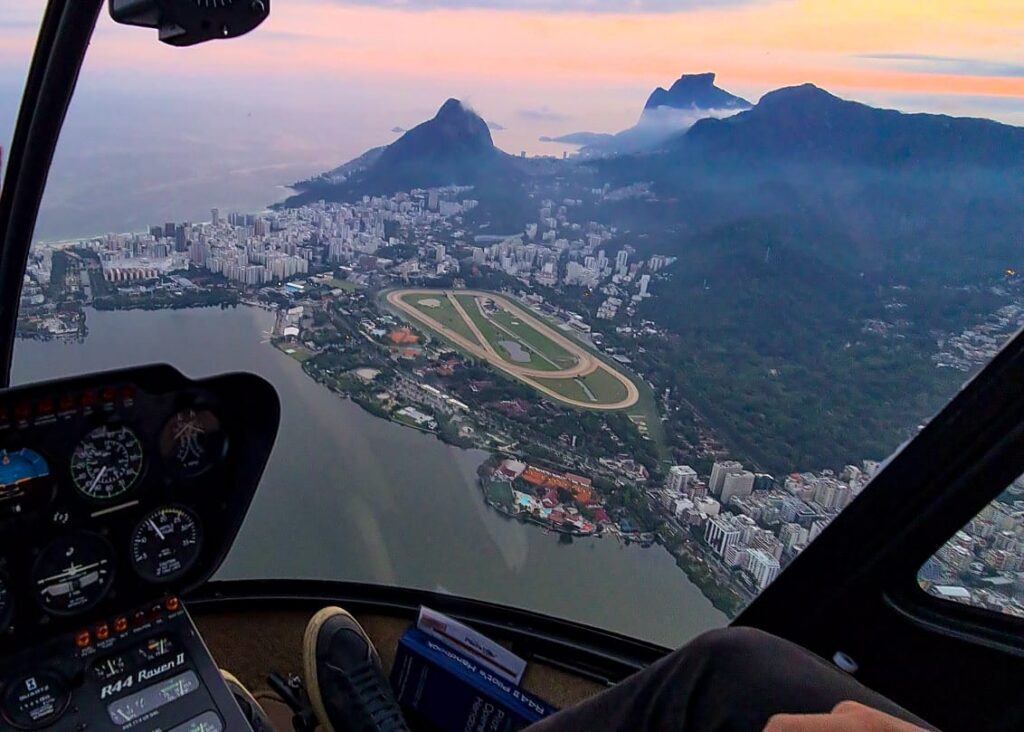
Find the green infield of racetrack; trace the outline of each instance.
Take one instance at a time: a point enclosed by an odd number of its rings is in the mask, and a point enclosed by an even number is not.
[[[591,404],[596,408],[621,401],[627,397],[626,387],[605,369],[599,369],[579,379],[555,379],[535,378],[534,381],[569,399]]]
[[[561,369],[571,368],[577,361],[576,357],[564,348],[530,325],[518,319],[510,313],[502,310],[491,316],[496,324],[516,334],[517,338],[527,346],[527,350],[534,350],[542,356],[542,360],[546,360],[551,362]]]
[[[508,313],[500,310],[491,316],[495,322],[491,322],[480,310],[473,295],[457,295],[456,298],[490,344],[505,360],[516,365],[546,371],[559,371],[575,365],[576,359],[570,354],[541,333],[522,323],[514,327],[509,326],[513,319]],[[511,340],[518,341],[524,350],[530,354],[530,361],[516,361],[500,342]],[[557,352],[564,358],[562,364],[547,354]],[[496,323],[507,328],[512,334],[498,327]],[[530,333],[533,337],[527,338],[524,333]]]
[[[423,314],[467,339],[473,343],[478,343],[477,339],[469,327],[448,299],[444,292],[439,291],[435,294],[410,293],[401,296],[401,300]],[[421,304],[420,300],[436,300],[441,304],[437,307],[431,307]],[[430,327],[422,323],[417,323],[422,327]]]

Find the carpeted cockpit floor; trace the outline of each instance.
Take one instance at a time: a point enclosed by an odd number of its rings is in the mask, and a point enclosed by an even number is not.
[[[291,711],[269,689],[267,678],[272,672],[301,675],[303,634],[307,623],[314,612],[302,610],[256,610],[243,612],[198,610],[191,613],[218,666],[230,671],[251,690],[271,716],[279,732],[291,731]],[[559,707],[568,706],[591,696],[604,688],[600,684],[536,662],[530,662],[523,680],[523,687]],[[383,615],[355,614],[376,646],[386,670],[390,672],[399,639],[410,624],[409,620]]]

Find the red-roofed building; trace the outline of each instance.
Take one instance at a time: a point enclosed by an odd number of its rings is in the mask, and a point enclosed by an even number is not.
[[[509,480],[513,480],[521,475],[526,468],[526,464],[520,461],[507,459],[502,462],[497,471],[497,476]]]
[[[591,488],[589,479],[571,474],[559,474],[530,464],[521,476],[524,480],[539,487],[550,488],[562,488],[571,492],[576,500],[584,504],[588,503],[592,497]]]
[[[567,472],[564,475],[567,480],[571,483],[577,484],[583,487],[590,488],[592,484],[592,480],[588,478]]]

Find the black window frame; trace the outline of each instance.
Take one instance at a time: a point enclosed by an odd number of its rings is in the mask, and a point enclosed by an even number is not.
[[[919,586],[918,575],[921,565],[1024,472],[1024,333],[1021,329],[1008,343],[921,431],[892,455],[860,495],[740,614],[733,624],[757,626],[797,640],[814,636],[804,619],[787,618],[786,607],[795,604],[822,612],[853,589],[870,593],[919,627],[1024,657],[1024,619],[934,597]]]

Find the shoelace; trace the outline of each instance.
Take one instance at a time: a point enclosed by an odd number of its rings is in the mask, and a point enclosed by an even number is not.
[[[400,709],[385,678],[378,667],[369,661],[361,663],[357,669],[344,670],[333,667],[351,686],[350,702],[357,707],[361,717],[370,722],[370,728],[379,732],[407,732],[408,730]]]

